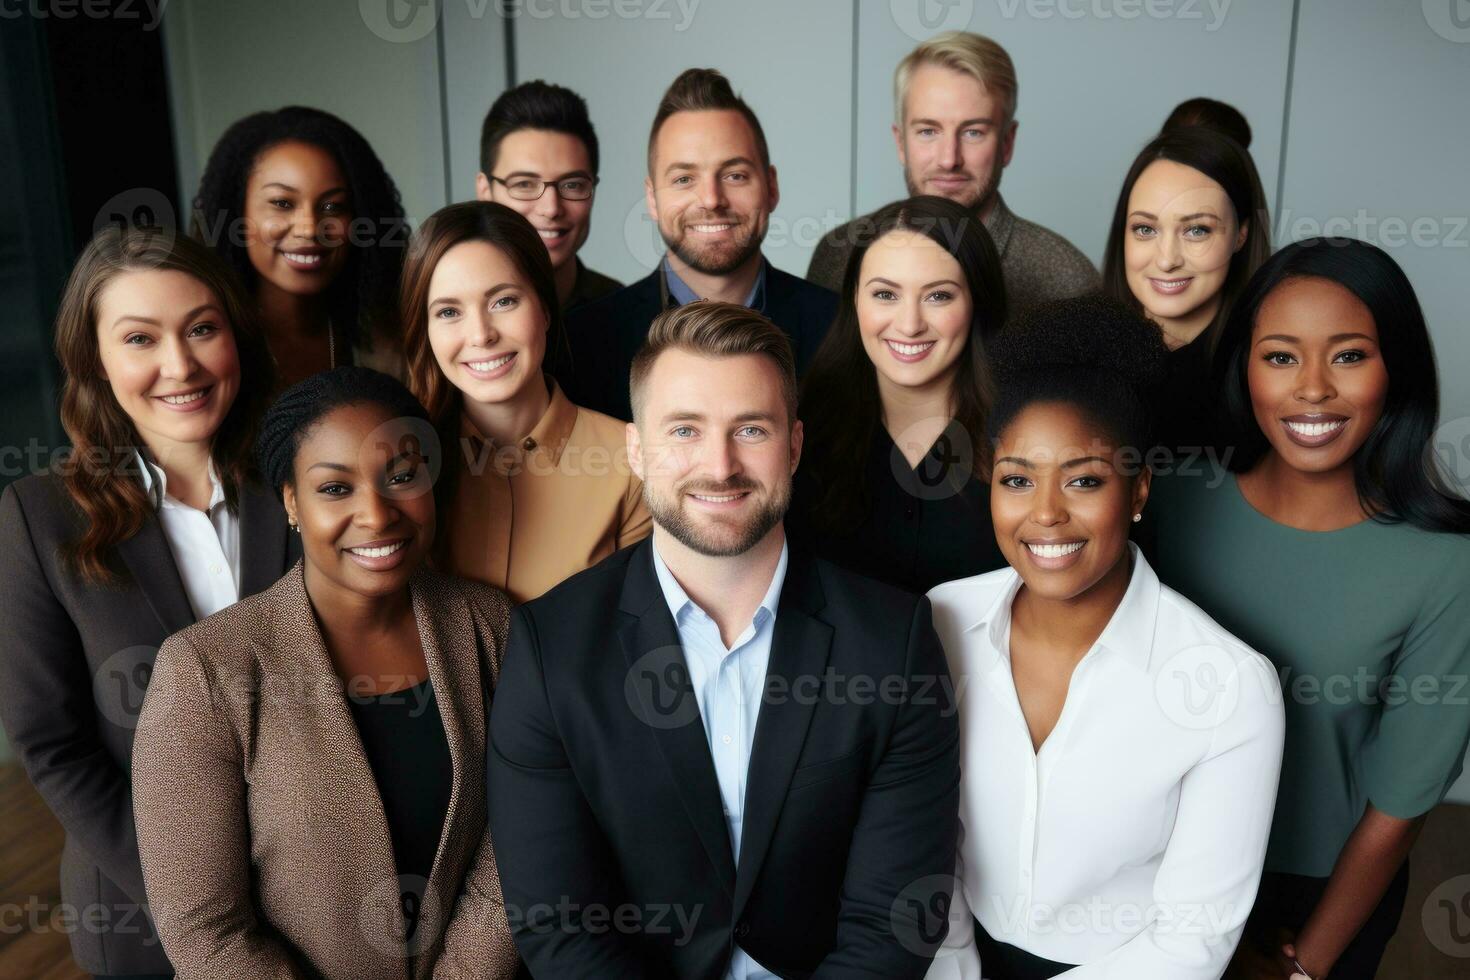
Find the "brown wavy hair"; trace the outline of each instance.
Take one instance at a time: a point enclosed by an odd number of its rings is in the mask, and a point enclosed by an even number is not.
[[[403,269],[399,299],[409,391],[423,404],[446,452],[436,492],[442,506],[449,498],[462,456],[450,448],[459,445],[459,421],[464,398],[442,371],[430,346],[428,309],[430,281],[437,264],[452,247],[467,241],[483,241],[506,253],[536,294],[548,316],[547,359],[554,344],[567,345],[549,252],[526,217],[501,203],[474,201],[449,205],[429,216],[412,236]]]
[[[101,370],[97,316],[101,294],[119,276],[134,271],[171,270],[191,275],[212,291],[230,324],[241,368],[241,388],[211,443],[211,456],[231,512],[237,508],[240,486],[254,475],[253,448],[255,428],[274,387],[274,368],[251,304],[235,276],[224,261],[206,247],[169,229],[112,227],[99,232],[80,254],[63,292],[55,325],[55,349],[63,372],[60,417],[74,450],[61,474],[68,493],[88,521],[87,531],[67,548],[67,556],[84,579],[102,583],[118,581],[124,574],[114,559],[113,549],[139,532],[153,507],[137,477],[132,453],[147,450],[132,421],[119,404]]]

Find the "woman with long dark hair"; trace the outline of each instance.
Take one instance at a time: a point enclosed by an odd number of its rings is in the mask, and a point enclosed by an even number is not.
[[[443,518],[436,558],[449,571],[504,589],[517,601],[526,601],[649,534],[653,524],[642,499],[642,484],[628,464],[624,423],[573,404],[543,366],[549,351],[565,341],[553,270],[545,245],[526,218],[503,204],[478,201],[449,205],[429,217],[415,234],[404,269],[401,306],[410,388],[423,404],[445,448],[445,465],[437,485]]]
[[[292,106],[246,116],[227,129],[210,154],[195,201],[192,233],[228,261],[257,302],[283,387],[333,365],[358,364],[402,376],[401,337],[394,321],[394,294],[409,233],[397,188],[367,141],[350,125],[330,113],[309,107]]]
[[[1470,737],[1470,716],[1453,696],[1470,665],[1470,504],[1448,491],[1432,455],[1439,391],[1429,333],[1414,291],[1399,266],[1378,247],[1350,239],[1318,238],[1288,245],[1261,267],[1242,293],[1217,345],[1218,382],[1237,448],[1231,473],[1156,481],[1157,551],[1162,576],[1273,661],[1284,679],[1288,738],[1263,887],[1237,960],[1248,976],[1371,978],[1399,921],[1407,885],[1406,859],[1426,812],[1439,802],[1460,771]]]
[[[1242,287],[1270,252],[1269,214],[1259,178],[1249,153],[1230,138],[1205,126],[1165,130],[1138,153],[1123,182],[1106,239],[1103,268],[1103,291],[1145,315],[1159,327],[1171,355],[1157,399],[1160,443],[1170,449],[1213,446],[1218,407],[1210,402],[1207,383],[1212,349]]]
[[[0,610],[10,638],[0,652],[0,719],[29,777],[66,832],[60,896],[70,908],[101,911],[101,925],[71,932],[73,956],[82,969],[97,975],[152,977],[173,975],[149,920],[133,820],[130,766],[134,727],[157,649],[167,636],[275,582],[294,559],[283,510],[257,479],[251,451],[256,426],[273,383],[270,359],[248,300],[226,264],[199,243],[156,229],[107,229],[82,250],[65,289],[56,320],[56,349],[63,375],[60,416],[73,450],[61,468],[15,481],[0,498]]]
[[[989,524],[986,419],[991,389],[985,346],[1006,320],[1006,297],[998,255],[983,225],[966,209],[941,197],[921,196],[880,208],[848,259],[836,318],[805,377],[799,412],[807,435],[790,522],[791,532],[831,560],[913,591],[1004,565]]]

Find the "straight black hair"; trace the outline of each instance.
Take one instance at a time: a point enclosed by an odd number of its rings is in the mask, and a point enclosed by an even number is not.
[[[1433,441],[1438,419],[1438,380],[1431,340],[1421,306],[1403,270],[1384,250],[1356,239],[1316,237],[1286,246],[1262,265],[1244,289],[1220,337],[1215,364],[1215,389],[1222,392],[1226,418],[1237,446],[1231,468],[1239,473],[1251,469],[1270,448],[1254,417],[1247,375],[1252,334],[1260,307],[1270,293],[1288,279],[1307,277],[1323,279],[1340,285],[1359,299],[1373,317],[1389,381],[1382,415],[1353,459],[1356,492],[1366,514],[1383,523],[1408,523],[1429,531],[1470,533],[1470,503],[1450,490],[1436,463]]]

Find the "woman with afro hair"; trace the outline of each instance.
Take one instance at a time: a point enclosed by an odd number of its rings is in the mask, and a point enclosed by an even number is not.
[[[408,233],[398,190],[370,145],[353,127],[332,114],[313,108],[292,106],[248,115],[226,130],[211,154],[193,204],[192,234],[227,259],[255,298],[283,387],[321,370],[349,363],[403,376],[401,345],[393,319],[394,299]]]
[[[987,422],[994,447],[989,506],[996,539],[1010,567],[937,586],[928,595],[961,705],[961,832],[949,933],[928,977],[996,979],[1128,977],[1132,980],[1219,980],[1239,940],[1260,879],[1277,786],[1284,727],[1279,684],[1270,664],[1159,579],[1129,534],[1149,499],[1153,416],[1147,396],[1167,362],[1159,329],[1115,300],[1094,296],[1045,305],[992,340],[990,352],[998,392]]]

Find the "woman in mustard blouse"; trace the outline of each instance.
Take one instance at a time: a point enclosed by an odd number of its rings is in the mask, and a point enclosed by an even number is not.
[[[651,521],[642,499],[642,484],[628,466],[623,422],[572,404],[542,366],[549,344],[562,341],[561,316],[547,249],[524,217],[504,205],[477,201],[448,206],[431,215],[414,235],[405,264],[401,300],[410,388],[426,407],[443,445],[444,466],[437,486],[443,523],[436,548],[438,564],[447,570],[506,590],[517,603],[535,598],[568,577],[650,534]]]

